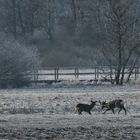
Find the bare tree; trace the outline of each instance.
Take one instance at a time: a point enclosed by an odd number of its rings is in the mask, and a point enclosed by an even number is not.
[[[42,21],[42,25],[44,26],[42,26],[45,30],[47,34],[48,39],[51,40],[52,39],[52,35],[54,30],[55,16],[55,0],[46,0],[43,7],[43,15],[45,16],[45,20],[43,17]]]
[[[122,85],[124,80],[125,71],[127,67],[127,66],[131,66],[134,65],[133,67],[135,66],[138,60],[138,57],[133,61],[134,56],[139,56],[139,45],[138,32],[134,31],[134,24],[136,28],[139,19],[134,15],[134,1],[128,0],[123,1],[119,0],[118,1],[114,0],[109,0],[108,3],[106,18],[106,29],[107,27],[106,41],[105,45],[103,47],[103,51],[104,55],[107,59],[110,65],[113,65],[117,67],[116,70],[116,74],[115,81],[118,86],[118,84]]]

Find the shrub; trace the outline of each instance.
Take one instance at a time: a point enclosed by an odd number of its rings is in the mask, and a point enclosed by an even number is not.
[[[8,86],[13,87],[19,87],[26,86],[28,85],[30,80],[31,80],[31,76],[26,76],[29,74],[35,69],[39,66],[39,56],[36,50],[25,46],[20,44],[21,43],[8,41],[4,41],[0,43],[0,87],[3,88],[7,88]]]

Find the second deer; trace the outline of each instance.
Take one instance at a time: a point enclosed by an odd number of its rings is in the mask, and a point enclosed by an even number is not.
[[[124,101],[121,99],[115,99],[117,100],[113,100],[107,103],[106,101],[100,102],[102,101],[99,101],[103,110],[105,107],[106,109],[104,113],[105,115],[106,111],[112,110],[111,111],[115,114],[114,110],[115,108],[119,108],[118,114],[119,113],[120,113],[121,110],[124,110],[125,112],[125,116],[126,114],[127,113],[125,108],[124,105]]]

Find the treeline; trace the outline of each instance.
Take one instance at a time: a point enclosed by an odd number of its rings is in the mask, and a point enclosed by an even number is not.
[[[40,51],[43,61],[43,65],[48,66],[67,66],[84,65],[82,66],[89,65],[93,65],[98,64],[99,59],[97,61],[96,56],[97,49],[100,44],[99,37],[101,37],[100,34],[99,17],[100,8],[102,2],[95,0],[90,0],[86,1],[80,0],[0,0],[0,26],[1,36],[4,36],[4,38],[11,38],[22,41],[24,40],[27,44],[32,45],[36,45]]]
[[[84,0],[1,0],[0,3],[0,17],[1,21],[0,30],[6,33],[11,35],[15,38],[18,38],[19,35],[25,36],[29,34],[33,35],[36,30],[42,30],[47,33],[47,34],[48,39],[51,39],[53,34],[57,30],[58,26],[63,26],[62,30],[67,30],[63,28],[65,27],[70,28],[68,32],[75,33],[73,32],[78,32],[82,29],[83,31],[83,27],[90,27],[98,23],[99,23],[100,5],[100,1],[94,0],[82,1]]]
[[[118,23],[111,14],[120,11],[123,15],[123,11],[125,12],[123,16],[124,19],[130,19],[125,21],[120,18],[120,24],[124,24],[131,29],[127,32],[132,32],[132,24],[133,26],[134,35],[138,34],[135,31],[139,32],[139,8],[140,3],[139,0],[111,0],[91,0],[0,0],[0,25],[1,37],[8,38],[12,38],[28,45],[36,45],[40,52],[43,61],[42,66],[82,66],[105,65],[116,65],[119,60],[114,57],[113,49],[109,49],[114,45],[111,44],[117,44],[118,42],[112,39],[111,41],[112,36],[116,37],[112,31],[118,32],[117,26],[113,25],[115,23],[110,22],[114,20],[117,25]]]

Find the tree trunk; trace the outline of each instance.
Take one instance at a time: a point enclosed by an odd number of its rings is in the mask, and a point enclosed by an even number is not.
[[[12,16],[13,24],[13,35],[16,40],[17,36],[17,22],[16,9],[16,0],[12,0],[12,11],[13,13],[12,14],[13,18]]]
[[[22,17],[21,6],[21,4],[18,0],[18,7],[17,5],[18,11],[19,21],[20,23],[22,34],[24,37],[25,39],[25,30]]]
[[[127,78],[127,84],[129,82],[131,75],[136,64],[138,60],[140,55],[138,54],[135,59],[133,64],[129,72],[129,74]]]

